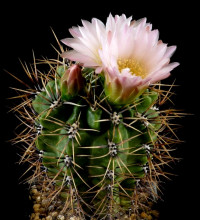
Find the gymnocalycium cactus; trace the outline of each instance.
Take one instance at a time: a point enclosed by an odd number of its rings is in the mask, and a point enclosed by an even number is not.
[[[25,151],[20,161],[31,163],[29,168],[35,171],[28,181],[33,186],[38,186],[42,195],[46,195],[42,202],[45,203],[46,212],[57,211],[57,219],[72,219],[76,217],[80,219],[124,219],[126,215],[131,216],[136,219],[140,219],[142,210],[147,206],[149,201],[156,201],[159,197],[159,190],[160,178],[167,175],[162,167],[174,160],[169,151],[170,145],[178,142],[173,130],[169,125],[168,121],[180,115],[173,109],[164,110],[163,105],[170,95],[170,89],[165,91],[159,81],[169,76],[169,72],[179,64],[175,63],[169,64],[170,57],[176,48],[170,47],[158,40],[158,31],[151,31],[151,25],[147,23],[145,19],[133,22],[124,15],[113,18],[110,14],[106,26],[97,19],[93,19],[91,23],[83,20],[83,27],[69,29],[74,39],[64,39],[63,42],[75,50],[64,52],[63,47],[59,44],[61,49],[60,60],[42,60],[49,65],[49,73],[43,73],[37,70],[34,58],[34,68],[24,67],[28,76],[34,85],[33,89],[24,90],[23,103],[16,106],[13,110],[19,113],[20,120],[27,126],[14,141],[24,143]]]

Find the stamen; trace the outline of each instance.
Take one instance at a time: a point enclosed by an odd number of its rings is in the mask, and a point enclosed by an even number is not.
[[[144,65],[140,62],[132,58],[126,59],[121,58],[117,60],[118,68],[120,72],[124,69],[129,68],[130,71],[132,75],[140,76],[140,77],[144,79],[147,75],[147,71]]]

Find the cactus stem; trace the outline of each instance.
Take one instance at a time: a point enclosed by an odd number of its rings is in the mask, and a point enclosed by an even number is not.
[[[28,90],[11,88],[22,94],[12,98],[22,98],[23,102],[12,109],[19,114],[20,126],[26,126],[13,141],[14,144],[24,142],[23,150],[25,151],[21,158],[20,162],[29,162],[29,167],[24,174],[28,173],[33,167],[34,171],[26,181],[30,183],[37,183],[42,189],[42,193],[49,188],[48,196],[49,210],[59,210],[59,219],[75,217],[82,219],[93,216],[97,219],[123,219],[126,212],[130,217],[134,213],[135,218],[140,219],[141,210],[146,210],[148,203],[143,201],[157,201],[159,188],[158,184],[162,181],[161,177],[166,177],[170,174],[162,171],[164,164],[170,167],[169,162],[176,160],[171,155],[171,144],[180,143],[180,141],[175,133],[176,125],[168,122],[172,119],[185,116],[173,109],[162,110],[160,105],[170,100],[172,94],[171,90],[172,84],[167,92],[157,87],[150,88],[132,103],[122,106],[115,106],[110,104],[104,90],[99,84],[101,76],[96,75],[92,69],[82,68],[82,73],[85,80],[85,88],[75,97],[69,101],[61,100],[60,79],[71,63],[64,64],[58,60],[46,60],[40,61],[49,65],[50,69],[46,75],[37,70],[34,56],[34,66],[30,68],[23,64],[24,69],[33,86],[28,86],[18,79]],[[106,122],[104,126],[99,122]],[[55,204],[60,200],[60,205]]]

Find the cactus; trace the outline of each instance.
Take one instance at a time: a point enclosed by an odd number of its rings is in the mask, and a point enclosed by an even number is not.
[[[182,115],[173,109],[164,109],[165,103],[170,99],[172,86],[159,83],[154,84],[144,89],[128,103],[124,103],[124,101],[116,102],[109,98],[105,87],[106,79],[104,73],[97,74],[93,68],[83,67],[64,59],[59,60],[51,59],[42,60],[41,62],[49,65],[48,74],[37,70],[34,57],[34,63],[30,70],[25,64],[24,67],[27,74],[34,85],[33,89],[29,88],[25,90],[16,90],[24,94],[19,96],[24,101],[12,109],[20,115],[18,117],[25,127],[14,140],[15,144],[23,141],[24,151],[20,161],[31,164],[27,171],[34,171],[26,180],[32,186],[32,191],[36,187],[40,192],[45,209],[42,213],[47,216],[51,212],[57,212],[57,219],[114,219],[123,219],[127,216],[133,216],[133,219],[142,219],[142,214],[151,202],[156,202],[160,197],[160,184],[163,177],[167,177],[168,173],[163,170],[164,166],[175,160],[171,154],[171,146],[179,141],[168,121]],[[63,52],[62,46],[60,45],[61,52]],[[170,89],[165,90],[166,86]]]
[[[159,197],[159,188],[160,176],[166,175],[162,167],[173,160],[167,146],[177,141],[168,135],[169,129],[168,120],[175,115],[175,110],[160,110],[168,92],[160,89],[160,85],[156,85],[149,88],[130,105],[115,105],[109,102],[102,88],[104,81],[103,76],[95,74],[94,70],[82,67],[81,71],[84,81],[84,87],[75,97],[63,96],[62,80],[69,67],[66,63],[62,65],[57,61],[51,69],[52,75],[47,77],[43,74],[40,76],[43,87],[40,91],[34,92],[34,96],[24,101],[15,111],[19,112],[21,118],[27,119],[27,130],[14,141],[18,142],[23,141],[28,144],[22,157],[22,161],[30,163],[34,173],[28,180],[30,184],[42,186],[42,192],[49,188],[48,199],[48,208],[59,198],[62,203],[61,215],[78,216],[82,219],[93,216],[98,218],[111,217],[119,217],[128,213],[137,215],[144,207],[148,200],[156,201]]]

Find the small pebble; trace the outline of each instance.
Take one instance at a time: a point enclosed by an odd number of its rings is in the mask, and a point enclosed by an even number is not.
[[[141,217],[145,219],[146,220],[152,220],[152,216],[147,214],[148,213],[142,212],[141,215]]]
[[[36,213],[39,211],[40,205],[41,204],[35,204],[34,203],[33,208]]]
[[[149,216],[144,212],[142,212],[141,215],[142,218],[147,218]]]
[[[31,198],[33,201],[33,211],[35,212],[30,215],[30,220],[67,220],[65,219],[74,220],[80,220],[80,218],[73,215],[71,211],[66,213],[60,212],[62,210],[63,206],[62,201],[58,199],[59,200],[56,199],[53,204],[49,204],[50,200],[51,199],[46,199],[48,198],[49,190],[52,190],[48,188],[43,188],[41,192],[39,188],[33,187],[31,190],[31,195],[30,193]],[[141,214],[140,212],[139,215],[132,213],[133,214],[129,217],[123,213],[118,213],[119,219],[115,219],[118,220],[122,219],[127,220],[134,220],[138,219],[149,220],[159,220],[157,219],[159,216],[159,212],[156,210],[152,210],[153,204],[154,203],[149,202],[146,207]],[[90,219],[93,220],[91,219],[96,220],[95,218]]]
[[[45,188],[46,193],[47,192],[51,189],[47,187],[48,188]]]
[[[41,203],[43,207],[47,206],[49,202],[49,200],[47,199],[43,199]]]
[[[53,217],[54,217],[58,216],[58,212],[54,211],[56,212],[52,212],[51,215]]]
[[[36,190],[38,189],[36,189],[35,188],[31,190],[31,193],[35,195],[40,193]]]
[[[58,215],[57,218],[57,220],[65,220],[65,217],[62,215]]]
[[[45,209],[43,208],[41,208],[39,209],[40,213],[44,213],[45,211]]]
[[[79,220],[79,218],[75,216],[73,216],[69,218],[71,219],[69,220]]]
[[[36,199],[36,202],[40,202],[41,201],[41,197],[39,195]]]

